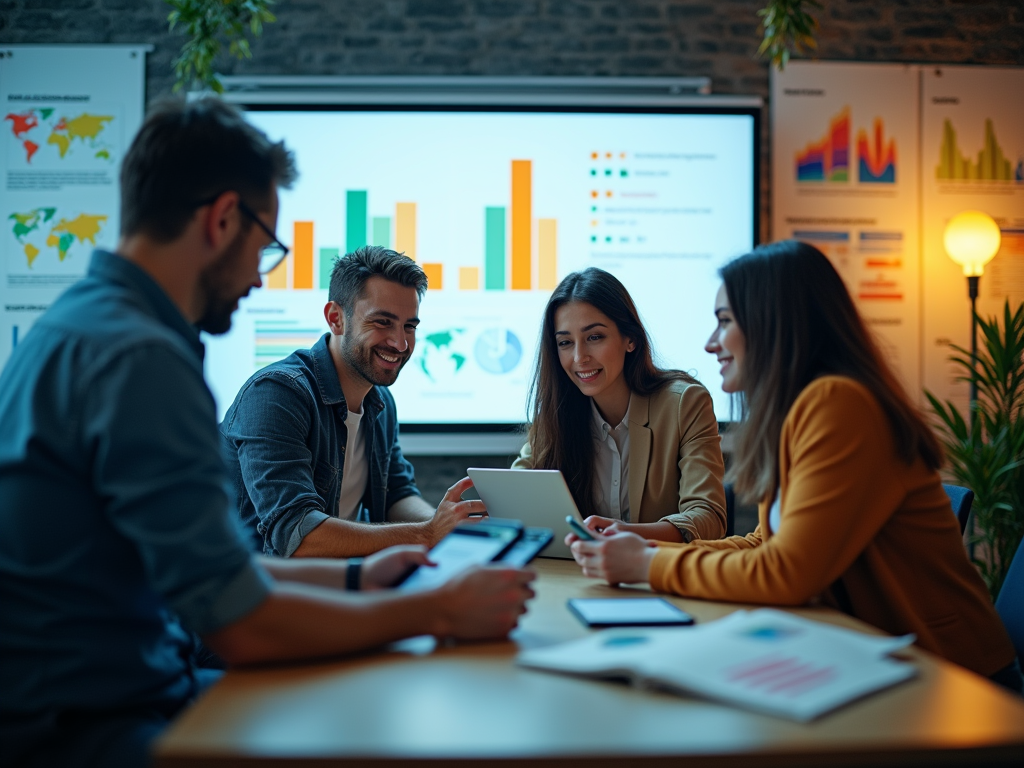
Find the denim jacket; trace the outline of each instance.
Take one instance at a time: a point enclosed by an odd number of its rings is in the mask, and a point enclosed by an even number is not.
[[[298,350],[285,359],[261,369],[244,384],[226,414],[220,428],[241,521],[249,533],[255,551],[290,557],[309,532],[330,516],[337,517],[347,439],[347,407],[328,346],[327,333],[309,349]],[[367,438],[368,483],[358,519],[376,523],[384,522],[393,503],[418,492],[411,464],[404,458],[398,440],[398,421],[393,397],[385,387],[374,386],[363,400],[363,423]]]

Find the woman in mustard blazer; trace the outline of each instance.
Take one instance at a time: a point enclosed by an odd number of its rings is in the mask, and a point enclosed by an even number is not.
[[[649,582],[655,589],[698,598],[793,606],[821,601],[893,634],[915,633],[919,646],[1019,691],[1021,680],[1013,648],[977,571],[968,559],[937,470],[942,460],[940,445],[879,354],[841,280],[825,256],[808,244],[786,241],[759,248],[725,266],[714,310],[718,324],[706,347],[720,362],[724,391],[736,393],[746,418],[737,427],[731,477],[739,494],[760,503],[758,528],[750,535],[717,541],[652,547],[635,536],[619,534],[594,543],[572,540],[572,552],[587,574],[618,582]]]
[[[619,280],[604,270],[591,268],[568,275],[554,291],[545,310],[538,362],[532,388],[533,408],[528,440],[513,468],[561,470],[588,527],[600,532],[629,531],[649,539],[678,542],[720,538],[725,532],[724,468],[717,425],[709,392],[685,372],[659,370],[653,363],[649,339],[629,294]]]

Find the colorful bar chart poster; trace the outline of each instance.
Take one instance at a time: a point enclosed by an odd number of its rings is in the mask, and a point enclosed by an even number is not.
[[[142,120],[146,48],[135,46],[5,46],[0,71],[0,252],[0,368],[4,365],[13,349],[31,333],[32,324],[60,294],[86,274],[93,248],[115,248],[120,227],[118,181],[121,160]]]
[[[970,347],[970,308],[967,281],[959,266],[949,259],[941,241],[947,221],[963,210],[980,210],[992,216],[1003,230],[1002,248],[980,278],[978,312],[984,317],[1002,316],[1002,305],[1008,298],[1012,304],[1024,300],[1024,250],[1021,235],[1024,225],[1024,99],[1024,69],[985,67],[922,67],[922,215],[924,284],[927,296],[923,314],[924,386],[939,397],[966,406],[969,395],[966,384],[956,380],[963,372],[949,363],[950,344]]]
[[[294,189],[281,191],[277,233],[293,252],[240,306],[228,335],[207,338],[206,372],[221,415],[254,370],[315,341],[327,328],[323,315],[331,266],[336,258],[364,245],[386,246],[413,258],[427,274],[428,288],[422,300],[414,350],[392,389],[404,424],[507,424],[524,422],[544,305],[555,287],[568,274],[594,265],[612,272],[627,286],[652,332],[661,364],[693,372],[709,385],[722,419],[729,418],[729,398],[719,391],[716,361],[702,349],[712,324],[718,268],[729,258],[750,249],[754,241],[754,119],[752,114],[634,114],[613,112],[369,111],[251,110],[248,117],[274,140],[283,139],[295,153],[301,177]]]
[[[795,238],[813,244],[829,258],[844,281],[862,317],[913,399],[920,402],[920,315],[921,303],[918,222],[919,169],[917,165],[919,72],[912,66],[801,62],[790,62],[782,73],[772,72],[773,239]]]

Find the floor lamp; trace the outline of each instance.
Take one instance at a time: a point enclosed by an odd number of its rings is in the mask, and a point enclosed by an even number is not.
[[[999,227],[989,215],[979,211],[969,210],[957,214],[947,224],[944,233],[944,246],[950,258],[960,266],[968,280],[968,292],[971,303],[971,370],[969,418],[972,432],[974,427],[977,396],[976,373],[977,349],[977,327],[976,302],[980,277],[983,273],[985,265],[994,258],[1000,247],[1001,235]]]

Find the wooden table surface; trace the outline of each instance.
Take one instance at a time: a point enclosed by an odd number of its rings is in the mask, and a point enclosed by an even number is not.
[[[967,671],[914,648],[907,654],[921,670],[917,679],[842,708],[810,724],[801,724],[690,698],[633,689],[622,683],[595,681],[522,669],[512,663],[517,650],[576,639],[590,632],[564,607],[568,597],[649,596],[647,589],[614,589],[584,577],[571,561],[538,560],[537,597],[509,642],[437,646],[429,637],[396,644],[385,651],[334,662],[231,672],[177,721],[157,744],[156,761],[158,768],[189,766],[392,766],[412,764],[598,766],[625,765],[793,766],[902,765],[1024,765],[1024,701]],[[672,598],[701,623],[745,606]],[[795,613],[866,631],[867,626],[828,609],[802,609]]]

